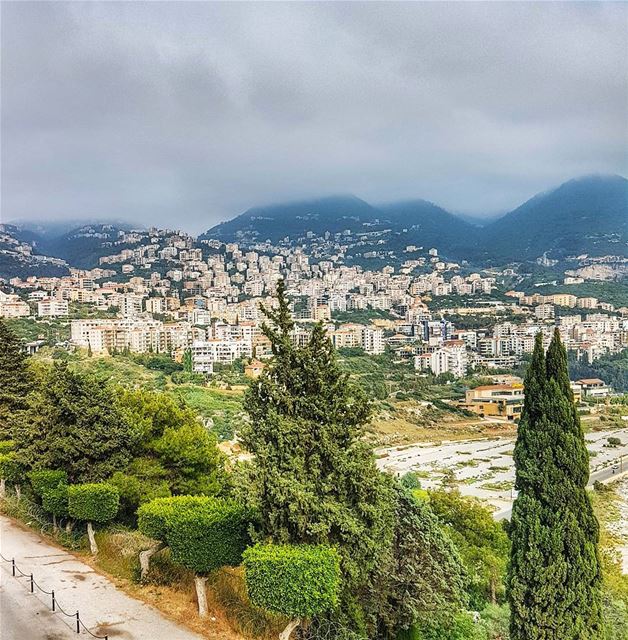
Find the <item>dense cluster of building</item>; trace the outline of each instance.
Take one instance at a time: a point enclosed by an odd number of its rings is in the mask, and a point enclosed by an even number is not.
[[[211,374],[215,363],[228,364],[240,359],[261,361],[269,355],[269,344],[262,332],[260,304],[272,305],[277,280],[284,279],[296,319],[293,340],[301,345],[308,339],[310,323],[323,321],[336,348],[358,348],[375,356],[390,348],[398,358],[411,360],[418,371],[462,377],[472,368],[502,369],[515,367],[523,355],[532,351],[535,335],[541,330],[548,341],[554,326],[558,326],[568,348],[591,360],[628,347],[628,311],[591,298],[580,298],[567,294],[544,296],[509,290],[504,296],[493,296],[499,272],[467,273],[459,264],[442,261],[435,248],[396,267],[386,266],[376,271],[345,263],[335,254],[319,260],[299,247],[263,247],[253,250],[215,240],[197,240],[182,232],[154,229],[119,233],[118,240],[106,243],[111,252],[100,258],[100,267],[89,270],[71,269],[69,276],[13,278],[6,292],[0,291],[0,317],[67,318],[72,312],[70,345],[101,353],[125,351],[144,353],[170,353],[175,359],[190,351],[195,372]],[[456,328],[450,318],[471,315],[486,319],[485,329]],[[447,308],[429,303],[453,295],[457,305]]]

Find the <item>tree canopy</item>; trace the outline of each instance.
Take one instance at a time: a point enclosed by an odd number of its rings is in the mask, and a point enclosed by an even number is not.
[[[255,457],[251,489],[255,503],[261,515],[260,534],[276,543],[331,544],[340,552],[345,603],[353,602],[360,589],[364,588],[379,556],[391,541],[394,516],[394,496],[390,480],[377,470],[372,450],[362,440],[364,425],[369,420],[370,408],[364,394],[353,384],[337,362],[335,351],[321,324],[315,326],[306,345],[298,348],[292,341],[293,324],[283,282],[278,285],[278,308],[262,310],[271,324],[263,324],[263,332],[269,338],[274,356],[262,374],[250,387],[245,398],[245,408],[250,419],[241,432],[242,443]]]
[[[441,524],[427,502],[415,498],[409,490],[397,485],[395,489],[396,516],[392,544],[387,552],[379,560],[370,585],[371,605],[368,609],[376,615],[375,623],[381,633],[393,638],[400,632],[409,628],[420,618],[431,617],[450,617],[466,604],[464,572],[459,555],[450,538],[443,532]]]
[[[8,439],[13,437],[16,426],[20,422],[27,407],[27,399],[31,386],[31,375],[27,365],[27,356],[23,348],[22,342],[4,320],[0,317],[0,439]]]
[[[137,434],[120,410],[108,385],[99,378],[73,372],[66,363],[55,363],[41,373],[42,377],[31,395],[31,401],[24,421],[15,434],[16,448],[23,457],[26,464],[35,469],[61,469],[65,471],[70,482],[88,482],[105,480],[113,473],[126,467],[130,461],[137,441]]]
[[[430,506],[443,524],[459,552],[466,571],[465,587],[470,597],[470,606],[475,610],[480,610],[489,602],[496,603],[504,598],[504,582],[510,549],[510,545],[507,534],[502,525],[494,520],[490,511],[477,500],[471,497],[462,496],[458,490],[440,491],[430,491]]]
[[[340,560],[336,550],[328,546],[259,544],[244,551],[245,579],[249,596],[256,605],[292,618],[310,618],[334,608],[337,604],[340,587]]]

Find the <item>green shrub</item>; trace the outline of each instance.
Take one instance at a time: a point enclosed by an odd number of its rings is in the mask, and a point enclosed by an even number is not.
[[[66,471],[60,470],[37,470],[35,471],[30,471],[27,475],[30,481],[33,491],[37,496],[42,497],[45,492],[50,489],[53,489],[61,484],[67,484],[68,479]]]
[[[157,498],[143,505],[141,505],[137,512],[138,516],[138,528],[140,532],[149,537],[160,541],[165,542],[167,536],[166,521],[168,517],[174,513],[197,510],[203,508],[209,508],[216,503],[216,499],[204,496],[176,496],[172,497]]]
[[[408,631],[404,638],[415,640],[488,640],[487,631],[479,625],[474,622],[472,616],[467,613],[456,613],[453,617],[445,618],[438,616],[434,616],[428,619],[421,620]]]
[[[15,446],[15,444],[13,440],[1,440],[0,443],[0,454],[6,454],[14,450]]]
[[[55,487],[46,489],[42,495],[42,506],[45,511],[57,517],[67,517],[69,513],[68,510],[68,485],[61,483]]]
[[[16,452],[10,450],[9,452],[0,454],[0,477],[10,483],[17,483],[21,479],[22,473],[22,466]]]
[[[156,498],[165,498],[171,496],[171,491],[166,480],[149,479],[121,472],[115,472],[107,482],[117,488],[120,495],[120,509],[118,517],[128,524],[133,526],[137,524],[136,517],[137,511],[140,505],[147,503]]]
[[[334,608],[337,604],[340,585],[339,555],[334,548],[326,546],[259,544],[244,551],[245,580],[250,599],[256,605],[271,611],[293,617],[308,618]]]
[[[420,480],[418,476],[415,472],[406,472],[400,479],[400,483],[405,489],[412,490],[421,488],[421,484]]]
[[[167,542],[171,549],[173,560],[198,574],[206,574],[225,565],[236,566],[241,563],[243,552],[250,542],[249,527],[251,520],[249,510],[237,503],[215,500],[212,504],[196,509],[175,509],[166,516]]]
[[[87,483],[89,484],[72,485],[68,487],[68,507],[69,515],[73,518],[89,522],[106,522],[115,518],[119,507],[119,494],[116,488],[106,483]]]

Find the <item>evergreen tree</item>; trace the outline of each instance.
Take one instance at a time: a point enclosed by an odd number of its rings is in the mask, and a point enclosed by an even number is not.
[[[395,485],[396,516],[392,545],[379,561],[370,581],[370,593],[372,600],[369,610],[377,617],[374,626],[378,627],[378,636],[395,638],[402,632],[409,629],[420,619],[433,618],[449,619],[467,603],[464,591],[465,574],[459,554],[451,539],[443,531],[442,526],[427,500],[416,498],[411,492],[400,485]]]
[[[0,440],[13,438],[15,426],[20,421],[27,406],[27,396],[30,390],[31,380],[26,360],[27,356],[23,348],[22,342],[10,328],[4,320],[0,319]]]
[[[44,371],[31,396],[30,405],[23,422],[16,430],[15,437],[16,449],[29,467],[39,469],[61,469],[67,472],[70,483],[104,481],[115,472],[124,469],[130,460],[137,441],[137,433],[121,412],[109,387],[101,379],[72,372],[66,363],[56,363]]]
[[[601,637],[600,593],[601,576],[598,552],[599,529],[586,489],[589,473],[589,462],[583,434],[569,385],[565,349],[556,330],[546,357],[544,352],[541,334],[537,335],[533,357],[525,379],[525,399],[514,455],[516,467],[516,487],[520,494],[514,502],[510,532],[512,542],[511,563],[508,579],[508,593],[511,610],[511,640],[590,640]]]
[[[246,394],[245,407],[250,419],[241,432],[242,443],[255,457],[251,492],[261,515],[260,534],[276,543],[332,544],[340,551],[344,591],[342,598],[344,611],[357,621],[361,614],[361,607],[356,605],[379,556],[390,545],[394,515],[394,496],[390,480],[377,470],[372,450],[362,440],[364,425],[369,418],[369,405],[363,393],[351,383],[338,364],[333,346],[321,324],[315,326],[307,344],[300,348],[294,345],[291,336],[293,325],[283,282],[277,286],[278,309],[262,309],[271,324],[263,324],[263,332],[270,340],[274,357]]]

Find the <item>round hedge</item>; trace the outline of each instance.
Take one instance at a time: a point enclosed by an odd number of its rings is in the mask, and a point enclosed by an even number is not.
[[[138,528],[140,532],[149,537],[160,541],[165,542],[167,535],[166,520],[172,513],[195,510],[203,508],[208,508],[216,502],[216,498],[204,496],[176,496],[172,497],[157,498],[147,503],[140,506],[137,512],[138,516]]]
[[[119,491],[114,487],[105,483],[87,483],[89,484],[69,485],[68,490],[68,510],[71,517],[82,521],[105,522],[112,520],[117,514],[119,507]]]
[[[259,544],[246,550],[243,555],[247,591],[252,602],[259,607],[291,617],[308,618],[332,609],[337,605],[340,582],[340,559],[336,550],[328,546]]]
[[[22,466],[17,455],[13,450],[9,452],[0,454],[0,478],[12,483],[16,483],[19,482],[22,476]]]
[[[30,471],[27,475],[30,481],[33,491],[37,496],[42,497],[47,490],[56,488],[60,484],[67,484],[67,473],[62,470],[37,470],[35,471]]]
[[[42,495],[42,505],[45,511],[59,517],[65,517],[69,515],[68,504],[68,485],[61,483],[57,486],[46,490]]]
[[[241,563],[243,552],[250,542],[249,529],[251,518],[250,511],[241,505],[231,502],[216,500],[213,505],[197,509],[173,511],[166,519],[167,535],[167,542],[171,550],[174,561],[199,574],[206,574],[225,565],[236,566]]]

